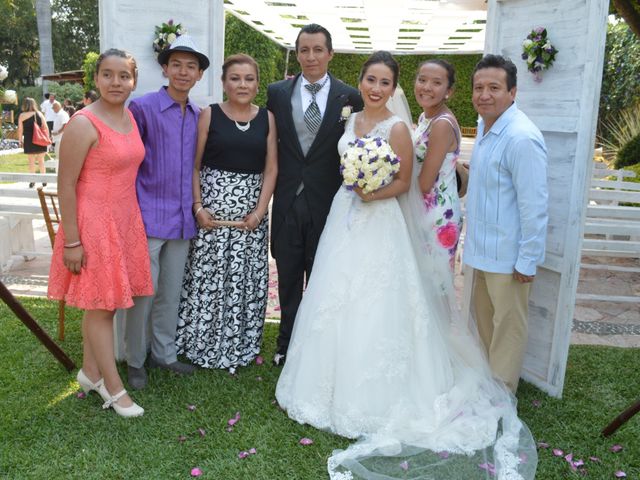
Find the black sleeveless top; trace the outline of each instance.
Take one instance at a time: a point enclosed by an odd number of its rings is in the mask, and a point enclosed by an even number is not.
[[[202,166],[238,173],[262,173],[265,167],[267,148],[267,138],[269,131],[268,110],[260,107],[256,116],[251,120],[249,129],[242,131],[238,129],[235,122],[226,115],[218,104],[211,104],[211,118],[208,136],[202,161]],[[247,124],[238,123],[243,127]]]

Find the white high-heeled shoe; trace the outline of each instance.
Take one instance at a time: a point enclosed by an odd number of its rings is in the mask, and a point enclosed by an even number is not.
[[[84,370],[80,369],[77,374],[77,380],[82,390],[87,394],[93,391],[97,392],[103,399],[103,401],[107,401],[111,398],[110,395],[105,396],[106,389],[101,389],[104,383],[103,378],[100,378],[95,384],[90,380],[83,371]]]
[[[116,402],[128,392],[124,389],[112,397],[109,393],[103,383],[99,388],[99,392],[105,401],[102,407],[104,409],[113,408],[117,414],[123,417],[136,417],[144,415],[144,409],[134,402],[128,407],[121,406]]]

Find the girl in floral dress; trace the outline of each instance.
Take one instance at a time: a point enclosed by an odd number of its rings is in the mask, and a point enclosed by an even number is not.
[[[455,80],[455,71],[448,62],[436,58],[422,63],[415,80],[414,91],[417,102],[423,108],[414,135],[414,146],[417,160],[422,167],[418,177],[427,213],[426,220],[435,230],[436,244],[428,247],[447,250],[452,271],[455,263],[455,256],[462,225],[461,213],[456,178],[456,166],[460,150],[460,131],[455,117],[445,103],[451,94]]]

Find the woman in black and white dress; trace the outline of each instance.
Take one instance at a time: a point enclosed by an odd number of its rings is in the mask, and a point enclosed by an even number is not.
[[[274,189],[277,172],[277,151],[275,123],[272,114],[252,103],[257,93],[259,78],[258,64],[250,56],[240,54],[227,57],[223,66],[222,83],[227,100],[219,104],[213,104],[201,112],[198,129],[198,142],[193,182],[195,204],[193,210],[199,226],[198,235],[192,240],[184,278],[179,311],[177,338],[178,351],[200,367],[229,369],[233,374],[237,367],[249,364],[258,354],[260,350],[268,291],[268,205]]]

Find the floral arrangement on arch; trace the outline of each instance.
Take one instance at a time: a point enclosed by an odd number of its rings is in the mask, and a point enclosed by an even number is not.
[[[542,82],[542,72],[552,66],[555,60],[558,51],[551,43],[548,38],[546,28],[542,27],[537,27],[527,36],[522,45],[523,48],[522,59],[526,61],[529,70],[535,77],[536,82]]]
[[[180,23],[176,24],[174,23],[173,19],[169,19],[168,22],[164,23],[155,27],[155,38],[153,43],[153,47],[156,57],[164,50],[170,47],[171,44],[180,36],[186,33],[186,29],[184,29]]]

